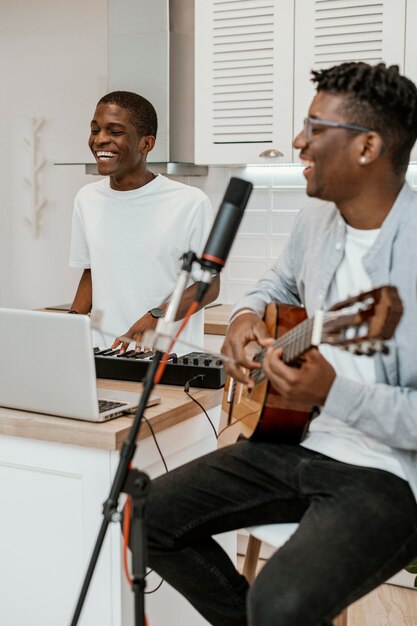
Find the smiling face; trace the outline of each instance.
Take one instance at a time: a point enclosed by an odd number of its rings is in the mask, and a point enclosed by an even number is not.
[[[89,142],[89,146],[97,162],[99,175],[110,176],[112,188],[123,190],[135,188],[146,170],[146,155],[153,147],[155,138],[151,136],[140,136],[137,127],[131,122],[129,110],[115,104],[101,103],[97,107],[92,121]]]
[[[312,140],[308,142],[302,131],[294,140],[294,147],[300,150],[300,158],[306,166],[303,172],[307,182],[307,195],[331,201],[336,203],[345,201],[351,198],[356,192],[361,172],[359,160],[363,150],[364,134],[340,128],[312,125]],[[308,113],[308,117],[345,124],[350,122],[343,113],[343,104],[345,96],[319,91],[313,100]]]

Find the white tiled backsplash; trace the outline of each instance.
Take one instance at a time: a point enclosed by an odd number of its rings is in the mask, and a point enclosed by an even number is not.
[[[181,182],[199,187],[208,194],[215,212],[218,209],[231,176],[243,178],[253,183],[254,188],[238,233],[225,268],[222,273],[222,282],[219,302],[232,304],[243,295],[272,264],[282,251],[295,220],[297,213],[306,203],[312,201],[305,195],[305,182],[301,165],[221,167],[210,167],[208,175],[204,177],[177,177]],[[407,178],[410,184],[417,189],[417,165],[413,164],[409,167]]]

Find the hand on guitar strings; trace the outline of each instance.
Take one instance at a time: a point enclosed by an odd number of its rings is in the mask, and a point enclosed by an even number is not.
[[[253,358],[253,354],[250,354],[249,345],[254,342],[262,347],[266,347],[274,342],[268,333],[266,325],[260,317],[254,312],[252,312],[248,312],[238,316],[231,323],[228,329],[224,343],[221,350],[223,356],[228,358],[225,367],[227,374],[237,381],[245,384],[252,389],[255,383],[249,374],[250,370],[261,369],[261,364]]]
[[[336,377],[335,371],[331,365],[321,354],[318,349],[314,348],[303,354],[300,360],[300,367],[296,368],[285,364],[282,359],[283,352],[282,348],[270,348],[264,355],[262,368],[273,387],[285,400],[321,406],[325,403],[327,396]]]

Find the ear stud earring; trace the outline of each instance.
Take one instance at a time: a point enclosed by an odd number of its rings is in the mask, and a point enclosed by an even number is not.
[[[365,164],[367,161],[366,157],[363,154],[359,159],[359,163],[361,164]]]

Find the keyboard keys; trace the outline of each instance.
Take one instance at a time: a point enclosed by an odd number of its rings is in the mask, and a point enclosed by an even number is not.
[[[148,352],[138,352],[136,353],[134,358],[136,359],[145,360],[151,360],[155,353],[150,351],[146,351]]]
[[[99,407],[99,412],[102,413],[109,410],[116,409],[120,407],[126,407],[126,403],[118,402],[117,401],[103,400],[99,399],[98,401]]]
[[[128,350],[125,352],[118,355],[119,357],[130,358],[135,358],[136,351],[133,348],[132,350]]]
[[[95,355],[106,356],[104,355],[109,355],[114,352],[111,348],[106,348],[108,349],[98,349],[98,351],[95,351]]]

